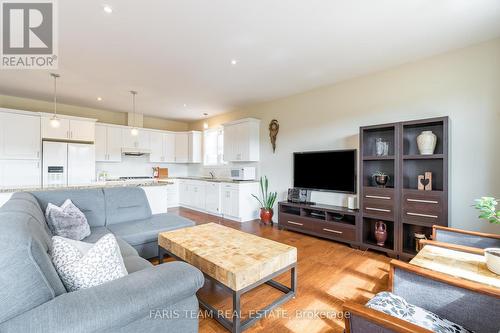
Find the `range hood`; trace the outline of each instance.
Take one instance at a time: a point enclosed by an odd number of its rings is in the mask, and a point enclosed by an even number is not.
[[[141,156],[150,154],[152,152],[148,149],[136,148],[122,148],[122,154],[128,156]]]

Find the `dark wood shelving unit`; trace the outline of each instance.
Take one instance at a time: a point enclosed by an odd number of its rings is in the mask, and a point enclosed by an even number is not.
[[[364,249],[371,249],[384,252],[393,257],[398,257],[404,260],[409,260],[416,254],[415,233],[424,233],[429,239],[432,232],[432,225],[448,226],[448,117],[435,118],[362,127],[360,129],[360,174],[361,180],[360,203],[360,247]],[[438,137],[434,155],[420,155],[417,143],[417,136],[423,131],[431,131]],[[388,237],[386,243],[383,247],[377,245],[374,236],[374,225],[375,221],[382,221],[387,225]],[[433,172],[433,191],[418,191],[417,176],[427,171]],[[372,174],[377,171],[382,171],[389,175],[391,179],[385,188],[377,187],[372,178]],[[375,156],[377,137],[389,143],[389,154],[385,156]]]

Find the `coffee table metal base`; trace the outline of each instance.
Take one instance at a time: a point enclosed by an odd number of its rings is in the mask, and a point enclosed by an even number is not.
[[[295,297],[296,293],[297,279],[296,263],[294,263],[240,290],[236,291],[230,288],[213,278],[204,273],[205,277],[213,281],[227,290],[232,294],[233,303],[232,312],[232,320],[227,319],[223,314],[211,305],[199,298],[199,303],[202,308],[210,312],[211,316],[228,330],[234,333],[239,333],[245,330],[254,324],[273,309],[290,299]],[[255,315],[243,321],[241,319],[241,295],[263,284],[267,284],[285,293],[273,302],[262,309],[257,311]],[[290,270],[291,280],[291,286],[288,287],[272,279]],[[161,264],[165,255],[170,256],[182,262],[183,260],[163,248],[159,246],[159,263]]]

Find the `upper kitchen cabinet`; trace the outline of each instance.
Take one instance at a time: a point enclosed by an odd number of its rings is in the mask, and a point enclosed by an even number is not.
[[[95,129],[95,140],[96,162],[121,162],[122,134],[122,128],[120,127],[104,125],[105,124],[96,124]]]
[[[167,132],[155,131],[150,131],[150,148],[151,146],[150,162],[159,163],[176,163],[176,151],[175,153],[176,145],[176,134]]]
[[[138,129],[138,135],[135,136],[131,134],[131,128],[123,128],[122,130],[123,148],[134,148],[140,150],[150,150],[150,131],[142,129]]]
[[[260,160],[260,120],[252,118],[247,118],[224,124],[224,160],[230,162],[255,162]]]
[[[60,123],[60,127],[52,127],[50,123],[51,115],[45,114],[47,115],[42,116],[41,125],[43,139],[72,141],[95,142],[95,119],[59,116]]]
[[[178,163],[188,163],[189,159],[189,134],[186,132],[177,132],[179,133],[175,133],[175,162]]]
[[[197,131],[192,131],[188,132],[179,132],[175,133],[175,163],[201,163],[202,159],[202,137],[201,132]]]
[[[40,133],[40,117],[37,113],[32,115],[24,113],[7,112],[0,109],[0,159],[28,159],[35,160],[40,159],[41,146]]]
[[[188,133],[188,154],[189,152],[188,161],[190,163],[201,163],[202,161],[202,136],[201,132],[197,131],[192,131]]]

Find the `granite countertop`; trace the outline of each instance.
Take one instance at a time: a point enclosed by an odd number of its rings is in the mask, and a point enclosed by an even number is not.
[[[202,176],[187,176],[185,177],[172,177],[172,179],[180,179],[195,180],[212,182],[223,183],[233,183],[237,184],[242,183],[249,183],[260,182],[257,180],[236,180],[229,178],[214,178]]]
[[[170,180],[149,180],[151,181],[135,182],[120,181],[104,182],[97,182],[89,184],[83,185],[61,186],[51,186],[47,187],[37,186],[13,187],[0,187],[0,193],[24,192],[47,191],[51,190],[76,189],[87,189],[107,187],[141,187],[160,186],[164,186],[171,185],[174,183]]]

